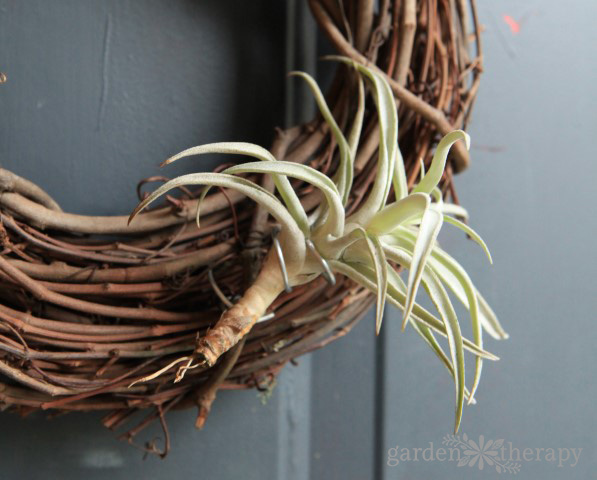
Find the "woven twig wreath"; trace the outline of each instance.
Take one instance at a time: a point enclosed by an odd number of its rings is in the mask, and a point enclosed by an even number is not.
[[[165,429],[164,413],[173,408],[199,406],[197,426],[202,427],[218,389],[267,388],[284,365],[294,357],[321,347],[347,333],[369,308],[373,297],[364,289],[341,277],[333,287],[322,278],[280,296],[271,307],[276,321],[258,323],[246,338],[211,368],[194,368],[178,383],[172,383],[173,373],[127,388],[132,381],[158,370],[193,349],[196,341],[220,316],[223,299],[240,296],[260,268],[260,262],[270,245],[271,229],[266,213],[249,205],[240,193],[216,189],[203,203],[201,229],[194,224],[198,192],[183,189],[180,198],[169,197],[163,206],[145,213],[127,227],[127,216],[91,217],[65,213],[40,187],[5,170],[0,170],[1,253],[0,275],[0,404],[24,415],[36,410],[73,411],[105,410],[104,425],[112,430],[125,424],[136,411],[149,408],[146,418],[123,435],[130,441],[153,421],[160,420]],[[309,0],[317,24],[338,52],[385,75],[399,106],[399,141],[411,187],[419,173],[421,163],[430,164],[431,149],[439,136],[466,125],[477,92],[482,65],[481,46],[474,0],[382,0],[379,13],[374,13],[374,1]],[[309,165],[323,172],[333,171],[337,163],[335,143],[325,122],[318,116],[307,124],[279,131],[271,150],[277,158]],[[355,164],[355,180],[348,211],[360,206],[375,176],[375,156],[378,145],[378,124],[374,110],[367,108]],[[339,66],[326,98],[340,126],[345,129],[352,112],[356,85],[344,66]],[[458,203],[451,175],[467,167],[468,157],[463,145],[456,144],[441,183],[443,194]],[[314,208],[319,196],[308,184],[297,182],[293,185],[306,209]],[[138,185],[140,198],[143,183],[161,178],[149,178]]]

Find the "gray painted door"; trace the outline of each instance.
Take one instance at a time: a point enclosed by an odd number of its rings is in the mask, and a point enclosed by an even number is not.
[[[440,241],[462,261],[501,317],[512,339],[487,345],[503,360],[486,365],[477,405],[466,409],[462,429],[470,438],[505,439],[504,445],[523,455],[520,479],[595,478],[595,311],[597,294],[593,277],[596,265],[591,235],[597,234],[594,180],[597,168],[592,156],[597,105],[594,91],[597,4],[591,0],[577,1],[574,7],[554,0],[525,1],[480,2],[480,20],[485,26],[486,72],[471,129],[473,166],[456,180],[461,199],[471,212],[471,224],[487,239],[496,262],[489,268],[475,245],[453,232],[446,232]],[[162,158],[191,145],[228,139],[270,143],[273,125],[284,124],[285,75],[290,58],[310,58],[285,49],[286,8],[296,11],[296,1],[240,1],[0,0],[0,69],[8,74],[8,83],[0,88],[0,164],[41,184],[68,209],[82,213],[114,214],[129,210],[135,202],[133,187],[139,178],[154,175]],[[412,332],[399,333],[397,312],[388,312],[380,338],[375,338],[372,317],[365,318],[349,335],[285,369],[268,404],[262,405],[255,392],[221,392],[204,431],[194,431],[194,412],[174,412],[169,418],[173,450],[167,460],[147,459],[100,427],[98,414],[74,414],[47,420],[38,415],[23,419],[0,414],[0,479],[248,478],[253,479],[498,478],[495,466],[458,467],[456,462],[440,461],[436,451],[451,428],[453,405],[452,384],[447,374]],[[435,451],[432,461],[414,460],[414,451],[431,445]],[[387,459],[397,451],[408,452],[411,458],[391,467]],[[547,448],[555,448],[554,462],[545,458]],[[299,21],[301,28],[312,31],[309,22]]]

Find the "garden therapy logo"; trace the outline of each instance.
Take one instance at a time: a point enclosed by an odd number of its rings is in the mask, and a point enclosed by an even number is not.
[[[510,442],[506,442],[502,439],[495,440],[487,439],[481,434],[476,441],[465,434],[462,435],[447,435],[443,438],[441,447],[436,448],[431,441],[426,448],[413,448],[396,446],[388,450],[387,466],[394,467],[406,462],[430,462],[435,461],[456,463],[458,467],[477,467],[480,471],[486,468],[493,469],[500,474],[518,474],[524,462],[543,461],[552,463],[558,468],[569,467],[574,468],[578,463],[583,448],[517,448]]]
[[[464,433],[462,437],[454,435],[446,435],[441,443],[447,446],[460,448],[461,454],[458,464],[459,467],[466,466],[472,467],[477,465],[480,471],[484,469],[485,465],[495,468],[498,473],[517,473],[520,469],[520,463],[510,460],[506,460],[504,455],[500,456],[500,449],[504,448],[504,440],[502,439],[485,441],[484,436],[480,435],[477,442],[471,439]]]

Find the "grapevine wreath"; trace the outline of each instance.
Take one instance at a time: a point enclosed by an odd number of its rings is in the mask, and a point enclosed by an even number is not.
[[[23,415],[39,410],[58,412],[104,410],[103,424],[110,429],[126,426],[123,437],[132,443],[143,428],[158,420],[165,430],[165,446],[160,450],[153,443],[142,447],[164,456],[170,447],[164,414],[173,408],[198,407],[197,426],[202,428],[218,389],[268,388],[285,363],[345,335],[375,302],[378,333],[386,299],[404,311],[403,327],[413,328],[432,349],[455,380],[457,429],[465,402],[473,403],[483,360],[497,358],[483,348],[482,330],[499,339],[508,337],[463,268],[435,242],[443,222],[461,228],[488,253],[483,241],[466,223],[466,212],[459,204],[451,177],[468,166],[468,137],[463,131],[472,110],[482,69],[480,29],[474,0],[381,0],[378,12],[372,0],[309,0],[317,24],[339,55],[330,58],[338,67],[326,96],[309,74],[294,72],[310,88],[320,112],[310,123],[278,131],[269,151],[252,144],[233,142],[204,145],[181,152],[164,163],[206,153],[242,154],[244,162],[216,172],[190,174],[168,181],[151,194],[141,193],[148,178],[138,185],[140,203],[131,216],[93,217],[66,213],[40,186],[0,168],[0,283],[0,405]],[[469,310],[473,338],[463,338],[447,290]],[[427,291],[438,312],[432,314],[414,301],[419,285]],[[464,351],[473,355],[475,375],[470,389],[464,385]],[[159,196],[165,201],[154,209],[145,208]],[[146,412],[140,423],[136,412]],[[446,336],[447,348],[439,343]]]

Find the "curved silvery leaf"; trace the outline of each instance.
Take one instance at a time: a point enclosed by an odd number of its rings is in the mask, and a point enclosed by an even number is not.
[[[428,259],[429,265],[438,276],[452,291],[460,302],[469,310],[469,303],[466,292],[458,280],[451,271],[436,259],[437,255],[442,255],[445,259],[455,265],[457,265],[464,271],[458,262],[440,247],[435,246],[432,251],[431,255]],[[507,339],[508,335],[504,330],[496,316],[487,303],[482,297],[476,288],[473,287],[476,295],[479,306],[478,314],[482,326],[485,331],[495,339]],[[407,228],[399,227],[390,235],[383,236],[383,240],[388,246],[400,247],[409,252],[412,252],[416,238],[415,234]]]
[[[414,218],[421,219],[430,204],[429,196],[421,193],[415,193],[399,200],[385,207],[374,215],[366,226],[366,230],[370,233],[376,235],[384,235],[393,231],[401,224]]]
[[[470,227],[464,223],[450,216],[444,215],[444,221],[453,225],[460,229],[464,232],[479,245],[481,246],[485,253],[488,259],[491,264],[493,263],[492,259],[491,254],[486,244],[477,232],[476,232]]]
[[[487,302],[477,289],[476,291],[477,298],[482,316],[481,319],[487,319],[487,323],[484,324],[484,327],[488,333],[497,339],[509,339],[509,334],[504,330],[497,317]]]
[[[417,333],[432,350],[444,366],[445,366],[454,380],[455,374],[453,366],[448,357],[443,350],[430,329],[427,327],[417,322],[412,322],[412,326]],[[468,405],[473,405],[477,403],[475,399],[465,385],[464,390],[464,397]]]
[[[355,160],[362,128],[365,110],[365,94],[364,83],[361,77],[357,75],[358,79],[358,101],[356,114],[349,134],[348,141],[351,159],[353,166]],[[349,191],[352,184],[352,179],[347,185]]]
[[[454,368],[450,360],[435,337],[431,329],[418,320],[410,323],[417,333],[432,350],[441,362],[446,367],[453,379],[455,378]],[[403,294],[406,294],[407,287],[398,274],[391,268],[389,270],[390,283]],[[465,385],[464,394],[468,404],[477,404],[474,398]]]
[[[340,156],[340,162],[337,174],[333,177],[335,178],[338,190],[342,198],[343,205],[347,203],[349,193],[352,185],[353,167],[353,160],[351,157],[351,149],[342,131],[335,120],[319,87],[314,79],[306,73],[302,72],[291,72],[289,76],[297,76],[304,79],[312,92],[321,113],[331,130],[338,145]]]
[[[429,194],[434,200],[436,203],[436,205],[442,205],[444,204],[443,199],[443,194],[441,191],[438,187],[434,187],[430,193]],[[415,193],[414,191],[413,194]]]
[[[343,203],[345,206],[348,199],[348,195],[352,186],[354,171],[354,163],[360,137],[365,110],[365,97],[364,84],[360,75],[357,75],[358,81],[358,102],[357,111],[347,140],[349,153],[349,166],[345,175],[346,181],[345,195],[343,193]],[[328,119],[333,123],[328,123],[336,137],[342,134],[331,114],[318,87],[314,92],[318,105],[323,108],[322,113],[326,122]],[[320,224],[324,221],[327,215],[327,211],[324,204],[320,204],[309,218],[310,223],[314,229],[318,228]],[[338,179],[340,174],[342,174],[342,168],[339,168],[334,177],[337,185],[339,184]],[[343,151],[341,148],[341,166],[343,165],[342,158]],[[310,81],[309,85],[314,86]]]
[[[465,140],[467,151],[470,146],[470,138],[468,134],[461,130],[456,130],[444,136],[440,141],[434,154],[430,168],[421,182],[413,189],[413,193],[418,192],[430,193],[438,184],[443,174],[450,147],[457,141],[461,139]]]
[[[324,174],[308,166],[291,162],[278,161],[274,162],[251,162],[228,168],[224,172],[229,174],[250,173],[275,174],[288,176],[302,180],[320,189],[326,198],[329,206],[329,213],[325,221],[320,228],[324,236],[331,234],[337,237],[341,235],[344,229],[344,211],[338,191],[332,181]]]
[[[441,212],[445,215],[450,215],[456,217],[460,217],[466,221],[469,217],[467,210],[459,205],[444,202],[441,207]]]
[[[434,270],[434,260],[442,264],[453,276],[457,280],[457,285],[461,286],[465,293],[471,318],[473,341],[481,348],[483,348],[482,331],[478,302],[474,286],[467,273],[457,262],[453,262],[437,250],[432,253],[432,258],[430,262],[430,268]],[[481,358],[476,358],[475,372],[471,389],[471,399],[473,398],[481,378],[482,362]],[[448,286],[453,290],[455,286],[452,281]]]
[[[411,316],[413,321],[411,323],[420,327],[429,329],[438,333],[444,337],[447,337],[447,331],[444,323],[422,307],[415,303]],[[388,268],[388,298],[395,299],[392,303],[403,311],[406,292],[406,286],[400,277],[392,268]],[[499,357],[479,347],[472,341],[463,337],[463,348],[478,357],[493,361],[499,360]]]
[[[406,268],[410,268],[410,263],[412,260],[412,252],[406,248],[399,246],[392,247],[385,245],[384,248],[387,257]],[[445,336],[446,334],[445,330],[438,330],[437,325],[438,320],[417,304],[415,303],[413,307],[413,312],[410,316],[411,320],[422,319],[422,323],[437,331]],[[481,354],[478,352],[485,352],[482,347],[478,342],[474,343],[464,338],[464,347],[474,352],[480,357],[494,360],[498,359],[492,354]],[[392,295],[392,288],[397,288],[396,286],[404,283],[391,267],[389,270],[389,294]],[[406,300],[405,291],[406,293],[406,287],[399,289],[398,293],[394,292],[394,296],[398,295],[399,302],[404,305]],[[424,269],[429,273],[436,273],[431,267],[432,258],[427,259],[429,263]],[[421,281],[425,284],[425,276],[424,274]],[[401,295],[404,301],[400,300]]]
[[[456,385],[457,396],[456,413],[456,422],[455,431],[457,431],[462,415],[462,404],[464,397],[464,356],[462,350],[464,349],[457,317],[451,302],[441,283],[429,265],[425,265],[422,276],[422,283],[439,312],[444,322],[452,359],[452,365],[456,367],[453,372]],[[474,344],[479,350],[483,349],[480,325],[475,300],[472,311]],[[480,378],[482,366],[482,358],[478,355],[475,359],[475,375],[472,388],[468,396],[469,404],[474,402],[474,394]],[[399,255],[400,249],[389,249],[401,263],[408,263]]]
[[[374,270],[361,263],[356,263],[334,260],[329,261],[330,266],[335,273],[341,274],[346,276],[360,285],[375,293],[377,289]],[[428,327],[437,333],[447,338],[447,331],[444,323],[418,304],[415,303],[411,316],[411,320]],[[404,311],[405,295],[396,285],[395,280],[396,275],[392,268],[388,268],[388,289],[387,300],[400,310]],[[491,361],[496,361],[500,358],[485,350],[479,348],[470,340],[463,338],[463,346],[466,350],[475,355]]]
[[[439,278],[443,282],[455,293],[457,297],[470,312],[473,337],[474,342],[479,348],[483,348],[482,333],[482,316],[480,313],[475,288],[465,270],[451,257],[437,247],[434,247],[428,260],[426,268],[430,268]],[[416,236],[408,231],[403,231],[403,236],[394,238],[396,245],[408,251],[414,251]],[[482,361],[480,357],[475,358],[475,371],[469,401],[472,403],[474,396],[480,380],[482,369]]]
[[[402,328],[405,328],[414,303],[418,287],[425,265],[425,263],[434,245],[443,221],[443,215],[434,209],[428,208],[423,215],[415,244],[411,266],[409,270],[406,307],[404,312]]]
[[[244,155],[256,158],[261,161],[277,161],[275,157],[267,150],[257,145],[243,142],[220,142],[193,147],[185,150],[165,160],[160,166],[164,166],[186,157],[198,155],[217,153],[218,154],[227,154]],[[307,216],[301,203],[286,177],[278,175],[273,175],[273,179],[276,186],[289,211],[305,235],[309,232],[309,225]],[[209,191],[209,187],[203,191],[201,197],[200,204]]]
[[[380,137],[378,152],[379,153],[376,177],[371,191],[364,203],[351,217],[348,221],[363,224],[367,222],[369,218],[383,207],[387,198],[393,178],[397,179],[394,186],[396,199],[404,198],[408,193],[406,182],[406,176],[404,172],[404,165],[395,166],[397,145],[398,123],[395,99],[387,82],[380,76],[372,70],[345,57],[331,56],[325,58],[339,61],[352,66],[370,80],[378,114]]]
[[[394,167],[392,180],[394,187],[394,191],[401,193],[395,197],[397,198],[405,198],[408,194],[408,189],[404,163],[404,158],[401,151],[399,144],[397,142],[396,147],[396,158],[394,163]]]
[[[376,305],[376,334],[379,335],[383,318],[384,308],[387,294],[388,280],[388,267],[384,252],[383,247],[377,236],[369,235],[363,227],[356,230],[361,233],[367,245],[376,276],[376,294],[377,298]]]
[[[425,280],[424,285],[432,301],[435,305],[446,327],[448,341],[451,358],[455,371],[454,377],[456,394],[455,432],[457,432],[461,421],[464,401],[465,374],[463,341],[458,321],[454,310],[447,293],[435,274],[430,269],[426,269],[423,273]]]
[[[510,338],[508,334],[503,328],[497,317],[486,301],[477,289],[473,286],[479,308],[478,315],[483,330],[496,340],[502,340]],[[469,310],[469,303],[465,292],[458,280],[452,273],[452,272],[434,258],[432,256],[429,260],[429,265],[438,276],[450,289],[464,306]],[[444,252],[449,259],[450,257]],[[451,260],[458,263],[453,259]]]
[[[479,308],[478,314],[481,325],[486,332],[495,339],[499,340],[508,338],[507,334],[503,329],[497,318],[479,293],[477,289],[473,287]],[[466,292],[458,280],[453,274],[450,269],[447,268],[435,258],[435,251],[429,261],[431,267],[438,276],[450,289],[467,310],[469,309],[469,302]],[[444,254],[456,264],[455,260],[444,252]]]
[[[304,262],[305,252],[305,237],[294,219],[280,201],[270,193],[258,185],[248,180],[223,173],[196,173],[181,176],[167,182],[158,188],[142,201],[138,205],[129,217],[129,224],[139,212],[159,197],[172,189],[185,185],[200,185],[215,186],[234,189],[242,193],[266,209],[283,227],[282,232],[287,243],[287,248],[292,248],[293,254],[287,260],[287,268],[299,270]]]

